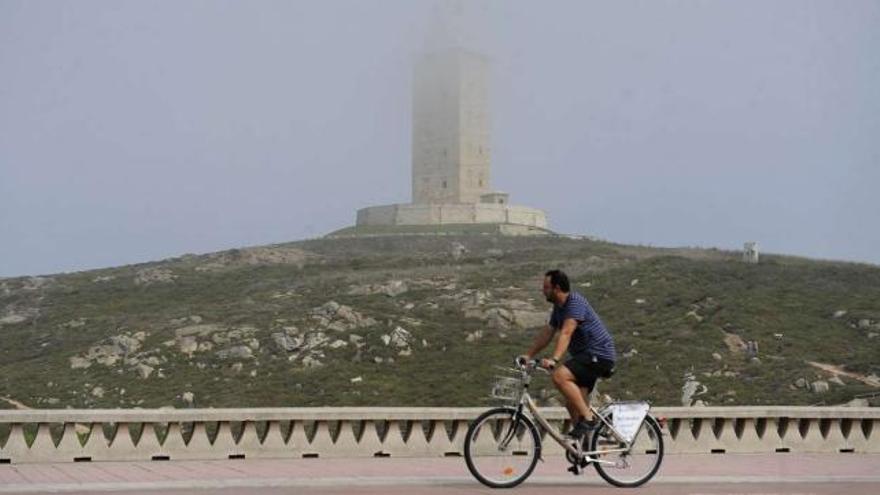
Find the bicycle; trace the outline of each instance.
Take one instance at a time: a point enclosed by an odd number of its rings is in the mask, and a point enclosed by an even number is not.
[[[571,466],[568,470],[577,476],[591,463],[606,482],[618,487],[637,487],[649,481],[659,470],[664,451],[660,422],[649,414],[650,405],[643,401],[617,401],[605,405],[598,410],[589,405],[600,426],[579,442],[560,433],[543,417],[528,392],[532,372],[539,368],[537,360],[516,363],[515,368],[505,370],[518,376],[498,376],[490,394],[494,398],[509,401],[511,405],[492,408],[479,415],[469,426],[464,446],[464,455],[468,469],[478,481],[491,488],[510,488],[522,483],[531,475],[541,457],[542,439],[535,422],[554,440],[565,449],[566,457]]]

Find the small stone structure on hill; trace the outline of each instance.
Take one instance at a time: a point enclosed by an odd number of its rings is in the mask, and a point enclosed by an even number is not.
[[[758,243],[756,242],[744,242],[743,261],[747,263],[757,264],[759,262],[759,258]]]

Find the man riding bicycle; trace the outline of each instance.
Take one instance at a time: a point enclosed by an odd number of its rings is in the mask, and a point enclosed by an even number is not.
[[[552,356],[541,360],[541,366],[552,371],[552,380],[557,389],[564,395],[573,426],[568,436],[579,438],[598,427],[588,404],[588,395],[599,377],[609,377],[613,371],[616,353],[612,336],[584,296],[577,292],[571,292],[568,276],[560,270],[551,270],[545,273],[542,289],[546,299],[554,305],[549,322],[536,337],[528,352],[522,358],[531,359],[551,342],[555,333],[559,332]],[[567,350],[570,356],[564,364],[559,363]]]

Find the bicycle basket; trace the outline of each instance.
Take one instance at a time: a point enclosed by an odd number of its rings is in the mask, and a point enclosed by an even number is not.
[[[522,379],[506,376],[495,376],[492,385],[490,393],[491,398],[509,401],[513,401],[519,398],[522,390]]]

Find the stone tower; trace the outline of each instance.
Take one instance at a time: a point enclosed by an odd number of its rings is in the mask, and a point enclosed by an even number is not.
[[[490,193],[490,133],[488,92],[489,78],[489,62],[485,56],[458,48],[448,48],[422,56],[416,63],[413,78],[412,163],[412,203],[417,204],[442,203],[479,203],[483,195]]]
[[[486,56],[466,48],[468,30],[464,25],[471,19],[465,15],[464,2],[446,2],[438,4],[422,55],[414,63],[412,91],[412,203],[371,206],[357,211],[357,227],[388,227],[382,232],[407,231],[406,226],[484,224],[484,230],[527,235],[548,233],[545,212],[534,208],[510,205],[507,193],[492,191],[490,180],[491,144],[490,121],[490,62]]]

